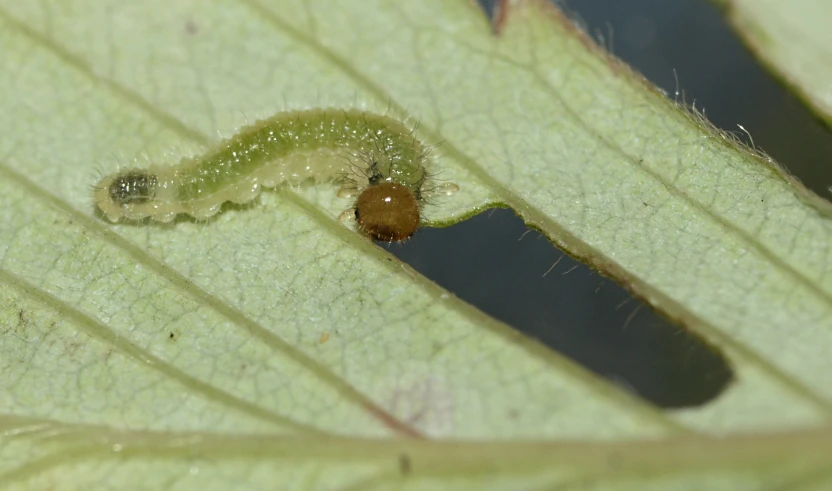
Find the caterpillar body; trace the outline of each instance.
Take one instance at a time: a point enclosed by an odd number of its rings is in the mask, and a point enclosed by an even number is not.
[[[201,156],[183,158],[179,164],[170,166],[152,165],[143,169],[127,169],[105,176],[94,188],[94,199],[101,212],[113,222],[122,219],[139,220],[147,217],[162,222],[170,222],[179,214],[187,214],[199,219],[205,219],[217,213],[225,201],[241,204],[253,201],[263,188],[272,188],[284,183],[297,184],[310,179],[320,182],[340,180],[342,195],[358,195],[352,211],[360,229],[374,239],[384,241],[400,241],[412,235],[421,221],[420,207],[429,175],[426,169],[431,148],[418,140],[411,129],[395,118],[354,109],[313,109],[304,111],[283,112],[245,127]],[[446,193],[455,190],[456,185],[443,186]]]

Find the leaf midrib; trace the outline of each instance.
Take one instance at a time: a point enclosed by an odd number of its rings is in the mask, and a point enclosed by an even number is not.
[[[35,462],[47,462],[64,457],[63,463],[80,453],[100,458],[151,457],[191,457],[195,455],[215,458],[308,459],[333,460],[341,463],[359,461],[388,461],[397,465],[400,455],[407,455],[420,471],[468,472],[473,469],[489,472],[520,472],[536,469],[550,469],[556,466],[605,472],[671,472],[682,469],[750,468],[774,464],[783,465],[791,459],[807,465],[814,462],[827,469],[832,447],[831,427],[793,431],[786,434],[759,434],[731,435],[719,438],[690,435],[671,439],[616,442],[601,441],[501,440],[445,440],[441,441],[328,436],[254,435],[233,435],[198,432],[165,432],[141,430],[117,430],[101,425],[69,424],[36,418],[20,417],[0,418],[0,429],[25,429],[11,434],[10,439],[27,439],[41,444],[61,446],[62,452],[51,453]],[[18,479],[22,477],[19,468],[11,472]],[[112,446],[117,443],[120,449],[115,453]],[[27,471],[42,470],[26,466]],[[5,473],[0,479],[11,477]]]

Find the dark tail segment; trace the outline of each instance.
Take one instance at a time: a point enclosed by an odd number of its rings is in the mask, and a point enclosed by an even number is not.
[[[146,202],[154,197],[158,180],[156,176],[139,170],[129,171],[115,178],[109,187],[109,195],[115,204],[122,205]]]

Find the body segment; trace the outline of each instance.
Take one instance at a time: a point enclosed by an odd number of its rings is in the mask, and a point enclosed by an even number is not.
[[[342,178],[346,187],[359,192],[382,183],[394,183],[407,189],[417,200],[421,199],[422,186],[427,176],[425,166],[429,149],[414,137],[412,130],[399,121],[389,117],[357,110],[314,109],[305,111],[284,112],[241,129],[237,134],[221,142],[202,156],[185,158],[177,165],[169,166],[153,165],[145,169],[130,169],[106,176],[96,186],[94,199],[101,211],[113,222],[123,218],[136,220],[148,217],[166,223],[182,212],[199,219],[213,216],[225,202],[246,203],[255,198],[263,188],[271,188],[284,183],[300,183],[306,180],[329,181]]]

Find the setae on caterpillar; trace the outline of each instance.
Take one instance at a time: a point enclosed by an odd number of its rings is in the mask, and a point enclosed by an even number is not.
[[[245,127],[201,156],[183,158],[178,165],[168,166],[153,165],[144,169],[128,169],[105,176],[94,188],[94,202],[112,222],[122,218],[137,220],[149,217],[160,222],[170,222],[177,214],[187,214],[197,219],[204,219],[216,214],[224,202],[247,203],[257,197],[262,188],[273,188],[284,183],[298,184],[311,178],[318,182],[338,181],[342,184],[340,196],[358,195],[352,211],[360,229],[375,240],[392,242],[409,238],[421,222],[421,208],[426,192],[442,188],[447,194],[459,188],[452,183],[426,190],[430,148],[416,138],[413,131],[396,119],[355,109],[341,110],[312,109],[304,111],[283,112]]]

